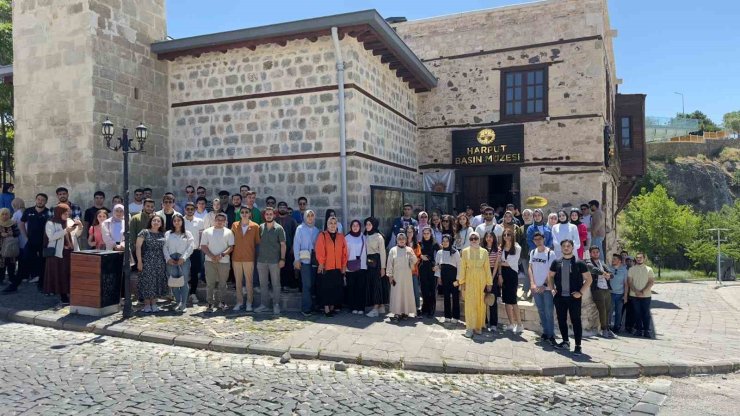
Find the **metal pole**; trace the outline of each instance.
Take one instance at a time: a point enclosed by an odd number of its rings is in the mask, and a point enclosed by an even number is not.
[[[124,234],[123,237],[125,242],[124,259],[123,263],[124,273],[124,295],[125,297],[123,313],[123,318],[129,318],[133,315],[130,288],[130,276],[131,272],[130,261],[130,256],[131,242],[129,237]],[[124,128],[122,137],[123,165],[124,207],[124,219],[125,223],[124,232],[128,232],[129,210],[129,175],[128,168],[129,140],[127,136],[127,129]]]
[[[342,222],[344,230],[348,230],[348,222],[349,214],[347,190],[347,165],[346,142],[345,98],[345,88],[344,73],[345,69],[340,46],[337,27],[332,27],[331,31],[336,57],[337,82],[338,86],[338,98],[340,145],[340,184],[342,212]]]
[[[721,272],[721,241],[722,243],[721,232],[724,231],[729,231],[729,229],[716,228],[707,230],[711,232],[717,231],[717,274],[716,279],[719,285],[722,285]]]

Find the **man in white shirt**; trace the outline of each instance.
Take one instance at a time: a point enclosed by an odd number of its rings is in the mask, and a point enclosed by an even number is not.
[[[474,216],[471,220],[470,226],[475,229],[479,225],[483,223],[484,221],[484,215],[485,209],[489,207],[486,203],[482,203],[481,205],[480,203],[480,214],[476,216]],[[482,239],[482,234],[481,237]]]
[[[194,243],[193,252],[190,257],[191,262],[189,282],[189,297],[193,306],[198,305],[197,288],[199,280],[199,274],[204,274],[203,262],[204,258],[200,247],[201,235],[204,229],[205,224],[204,220],[195,216],[196,208],[192,201],[185,204],[185,230],[190,232],[194,239]]]
[[[206,275],[208,312],[212,312],[217,303],[223,311],[227,307],[223,301],[226,291],[230,268],[230,254],[233,249],[234,243],[234,236],[230,229],[224,227],[227,220],[226,214],[222,213],[218,213],[214,220],[214,226],[204,230],[201,236],[200,246],[205,256],[205,269]],[[219,289],[217,293],[214,293],[217,284]]]
[[[478,225],[475,230],[481,237],[482,240],[486,233],[492,231],[496,235],[497,241],[501,242],[501,238],[504,230],[503,226],[499,224],[495,221],[493,208],[487,206],[484,210],[483,216],[484,222]]]
[[[143,208],[143,196],[144,194],[143,189],[139,188],[134,191],[134,201],[129,204],[129,215],[132,216],[136,214],[141,212]]]
[[[528,270],[531,290],[538,312],[543,332],[541,338],[543,341],[547,341],[553,348],[556,344],[554,334],[554,317],[553,288],[548,285],[547,279],[552,262],[556,259],[554,252],[545,246],[545,240],[544,235],[537,230],[532,237],[535,244],[536,248],[530,251],[530,258]]]

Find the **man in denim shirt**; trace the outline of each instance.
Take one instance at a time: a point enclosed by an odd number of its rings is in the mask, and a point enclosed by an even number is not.
[[[628,300],[628,287],[627,278],[628,270],[625,264],[623,262],[622,255],[614,253],[612,257],[613,276],[611,279],[611,291],[613,315],[613,325],[612,332],[616,334],[620,331],[622,323],[622,318],[624,306]]]

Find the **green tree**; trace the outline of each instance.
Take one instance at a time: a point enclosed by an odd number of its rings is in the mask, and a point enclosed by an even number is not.
[[[687,248],[686,256],[694,263],[694,266],[707,272],[711,272],[716,271],[717,258],[716,232],[711,232],[707,230],[719,228],[728,230],[722,232],[722,238],[727,241],[722,241],[721,248],[722,254],[735,260],[740,262],[740,199],[732,205],[726,205],[718,212],[709,212],[703,217],[696,238]]]
[[[664,185],[657,185],[652,192],[644,190],[638,196],[633,198],[625,210],[625,236],[631,249],[644,252],[654,261],[658,255],[661,259],[678,254],[681,248],[687,247],[696,237],[701,218],[694,213],[690,206],[677,204],[673,199],[669,197]]]
[[[740,132],[740,111],[736,111],[734,112],[726,113],[723,118],[723,123],[725,128],[733,131]]]
[[[636,189],[641,189],[641,192],[651,192],[659,185],[667,186],[668,178],[664,168],[660,164],[651,161],[649,161],[645,175],[640,180]]]
[[[699,127],[701,131],[712,132],[721,131],[720,127],[718,126],[706,115],[702,112],[697,110],[692,113],[685,114],[681,113],[677,113],[677,118],[698,119],[700,124]]]

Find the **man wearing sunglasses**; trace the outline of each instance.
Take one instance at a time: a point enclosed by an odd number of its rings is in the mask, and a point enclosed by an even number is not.
[[[308,208],[308,202],[306,197],[300,196],[297,201],[299,209],[294,211],[291,215],[298,225],[303,224],[303,218],[305,213]]]
[[[162,209],[155,214],[160,216],[164,222],[166,231],[171,231],[174,229],[172,221],[174,214],[181,214],[175,210],[175,198],[174,193],[168,192],[163,196],[162,205]]]
[[[488,232],[493,231],[498,241],[501,241],[501,239],[504,229],[502,225],[497,223],[494,216],[494,209],[491,207],[485,207],[483,215],[484,222],[478,225],[475,230],[478,235],[483,236]]]

